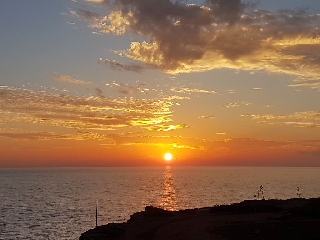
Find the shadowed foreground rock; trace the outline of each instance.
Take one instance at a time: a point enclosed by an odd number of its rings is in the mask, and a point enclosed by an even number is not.
[[[133,214],[126,223],[112,223],[89,230],[81,235],[80,240],[189,240],[207,240],[211,239],[220,240],[224,239],[237,240],[248,240],[252,239],[259,240],[282,240],[286,239],[295,240],[320,240],[320,198],[314,198],[312,199],[267,200],[248,200],[230,205],[224,205],[212,207],[171,212],[149,206],[144,211]]]

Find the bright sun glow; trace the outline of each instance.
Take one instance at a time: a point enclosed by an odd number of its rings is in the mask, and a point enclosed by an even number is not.
[[[171,153],[167,153],[164,155],[164,159],[167,161],[170,161],[172,158],[172,154]]]

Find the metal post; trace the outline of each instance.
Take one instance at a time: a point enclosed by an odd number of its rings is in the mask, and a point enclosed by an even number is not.
[[[98,225],[98,199],[96,199],[96,228]]]

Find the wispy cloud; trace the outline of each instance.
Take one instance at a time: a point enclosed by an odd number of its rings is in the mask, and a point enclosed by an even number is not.
[[[290,87],[308,87],[315,90],[320,91],[320,81],[312,81],[304,80],[306,81],[299,79],[301,80],[298,80],[294,81],[298,83],[287,85]]]
[[[184,124],[182,125],[154,125],[146,128],[150,131],[163,131],[165,132],[175,130],[177,129],[188,128],[188,126]]]
[[[227,133],[223,132],[218,132],[215,134],[220,135],[225,135]]]
[[[307,112],[297,112],[291,115],[270,115],[272,114],[266,115],[241,115],[244,117],[250,117],[255,120],[256,120],[260,123],[278,124],[285,125],[302,128],[319,127],[320,127],[320,112],[313,111],[309,111]]]
[[[129,142],[131,143],[126,143],[122,145],[131,146],[139,146],[160,147],[164,147],[167,149],[185,149],[194,150],[198,150],[202,151],[206,149],[204,146],[194,146],[186,145],[175,143],[167,143],[159,142],[155,143],[149,142]]]
[[[115,135],[109,136],[115,140],[117,145],[134,146],[144,146],[157,147],[177,150],[182,149],[199,150],[195,152],[201,151],[205,155],[209,153],[215,155],[222,152],[228,156],[229,154],[234,157],[236,153],[238,155],[244,154],[245,156],[252,155],[256,157],[256,154],[276,152],[280,151],[289,153],[293,152],[314,155],[320,151],[320,141],[268,141],[249,138],[231,138],[214,141],[196,138],[190,138],[179,136],[158,136],[160,135],[153,136],[149,135],[131,136],[121,134],[119,135]],[[218,132],[222,137],[226,135],[224,132]]]
[[[170,95],[172,96],[168,96],[164,98],[164,99],[172,101],[170,100],[190,100],[191,98],[186,96],[182,97],[183,96]]]
[[[218,92],[212,90],[208,90],[193,88],[191,88],[183,87],[179,88],[174,87],[169,90],[176,93],[183,93],[188,94],[195,93],[199,93],[214,94]]]
[[[231,108],[243,106],[248,106],[253,105],[249,102],[244,101],[242,102],[228,102],[228,103],[224,105],[224,107]]]
[[[63,140],[104,140],[104,143],[107,139],[110,143],[114,140],[107,135],[93,132],[84,132],[78,131],[77,133],[71,134],[61,134],[53,132],[39,132],[20,129],[10,128],[12,129],[4,128],[0,128],[0,136],[3,137],[11,138],[15,139],[32,140],[58,140],[56,139]]]
[[[72,14],[90,22],[90,27],[104,34],[122,34],[127,33],[140,34],[147,38],[149,42],[132,42],[129,50],[121,52],[121,55],[171,73],[199,71],[221,68],[241,69],[250,71],[257,70],[265,70],[271,72],[288,74],[311,80],[318,80],[320,76],[319,70],[320,64],[320,33],[319,29],[320,21],[320,14],[312,14],[305,9],[270,11],[254,10],[252,5],[242,3],[240,0],[227,0],[223,1],[207,0],[204,6],[193,4],[184,4],[179,1],[174,2],[169,0],[161,1],[151,0],[147,1],[141,0],[116,0],[108,5],[105,16],[84,10],[72,11]]]
[[[237,91],[235,90],[227,90],[227,93],[229,94],[233,94]]]
[[[0,88],[0,112],[1,116],[0,121],[0,125],[13,124],[34,124],[39,126],[43,125],[85,132],[99,130],[101,131],[114,130],[127,127],[138,127],[152,131],[165,131],[174,130],[186,127],[186,126],[173,124],[171,119],[172,113],[170,108],[174,104],[169,101],[159,99],[141,100],[132,98],[128,99],[124,99],[120,98],[112,99],[104,97],[95,97],[75,97],[67,95],[47,93],[40,91],[24,90],[19,88],[2,86]],[[17,134],[6,132],[7,136]],[[26,132],[22,134],[32,134]]]
[[[117,62],[113,60],[105,59],[104,64],[114,70],[119,70],[119,71],[123,70],[135,72],[141,72],[141,71],[146,69],[146,67],[145,67],[140,64],[141,65],[135,64],[124,64]],[[103,61],[100,57],[100,62],[104,62]]]
[[[204,119],[213,119],[217,118],[214,116],[209,115],[205,116],[201,116],[197,118]]]
[[[102,3],[106,1],[104,0],[84,0],[87,2],[100,3]]]
[[[125,95],[132,95],[138,93],[146,94],[150,92],[157,92],[158,90],[154,88],[148,88],[146,83],[131,84],[127,83],[118,83],[114,81],[113,82],[104,84],[108,87],[113,88],[117,88],[118,93]],[[166,100],[170,100],[172,99],[164,98],[162,99]]]
[[[65,82],[74,84],[78,84],[83,85],[91,84],[93,83],[89,82],[79,79],[77,79],[67,75],[60,75],[56,73],[53,73],[53,77],[57,80],[61,82]]]
[[[142,146],[159,147],[169,149],[180,149],[201,150],[205,150],[208,148],[204,144],[203,140],[198,139],[194,138],[184,137],[178,135],[172,136],[155,134],[157,135],[148,135],[140,134],[137,135],[119,134],[116,135],[114,134],[109,136],[119,145],[132,146]]]
[[[100,88],[96,87],[95,90],[96,93],[98,97],[105,97],[103,92]]]
[[[131,95],[137,93],[147,93],[151,90],[145,86],[147,85],[143,83],[141,84],[137,84],[139,85],[134,86],[127,84],[120,84],[118,92],[125,95]]]
[[[34,140],[39,140],[58,139],[68,139],[67,135],[59,134],[44,132],[34,132],[25,130],[17,129],[0,128],[0,136],[3,137],[19,139]]]

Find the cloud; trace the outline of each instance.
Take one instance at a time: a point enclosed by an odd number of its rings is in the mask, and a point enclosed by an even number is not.
[[[320,122],[316,123],[312,122],[300,122],[294,121],[296,122],[292,121],[294,122],[276,122],[276,124],[286,125],[291,126],[298,128],[309,128],[320,127]]]
[[[148,135],[140,134],[136,135],[120,134],[113,134],[108,136],[113,139],[117,145],[132,146],[142,146],[159,147],[167,149],[181,149],[198,150],[202,151],[207,149],[205,145],[203,145],[203,139],[200,140],[196,138],[184,137],[177,135],[173,136],[165,135],[161,135],[160,136],[158,132],[156,135]]]
[[[198,150],[202,151],[206,150],[206,147],[204,146],[197,146],[191,145],[193,146],[187,145],[183,145],[175,143],[173,144],[172,145],[172,149],[183,149]]]
[[[213,116],[201,116],[197,118],[206,119],[214,119],[217,117]]]
[[[248,106],[253,105],[249,102],[244,101],[242,102],[228,102],[227,104],[223,105],[228,108],[231,108],[243,106]]]
[[[195,146],[185,145],[181,145],[177,143],[171,143],[159,142],[155,143],[151,142],[132,142],[128,143],[124,143],[123,145],[128,146],[141,146],[158,147],[164,147],[167,149],[185,149],[194,150],[198,150],[202,151],[206,149],[204,146]]]
[[[227,93],[229,94],[233,94],[237,91],[235,90],[227,90]]]
[[[188,126],[184,124],[182,125],[154,125],[146,128],[150,131],[157,131],[155,132],[161,131],[165,132],[175,130],[184,128],[188,128]]]
[[[286,125],[295,127],[300,128],[309,128],[320,127],[320,112],[313,111],[310,111],[306,112],[297,112],[293,114],[289,115],[270,115],[272,114],[266,115],[241,115],[244,117],[251,117],[253,120],[257,120],[258,123],[265,123],[282,125]]]
[[[173,95],[169,96],[168,96],[163,99],[170,100],[189,100],[192,98],[188,97],[184,96],[185,97],[180,96]]]
[[[84,0],[87,2],[100,3],[102,3],[106,1],[104,0]]]
[[[309,155],[314,155],[315,157],[319,157],[320,155],[320,150],[316,150],[312,151],[308,150],[309,151],[303,151],[299,152],[302,154]]]
[[[246,5],[242,3],[241,4],[241,0],[229,0],[225,1],[217,0],[207,0],[207,4],[212,12],[211,14],[215,17],[215,22],[229,23],[230,24],[234,23],[239,20],[244,11],[244,9]]]
[[[269,151],[280,150],[287,151],[302,152],[312,152],[320,150],[320,141],[317,140],[313,141],[272,141],[260,140],[252,138],[231,138],[224,141],[224,143],[216,141],[216,146],[222,146],[234,151],[238,151],[238,150],[242,151],[246,150],[254,153],[258,149]]]
[[[72,14],[90,22],[89,26],[103,34],[114,34],[119,35],[127,33],[134,34],[139,34],[145,37],[149,41],[137,42],[132,42],[129,50],[117,52],[131,59],[141,62],[170,73],[206,71],[213,69],[226,68],[251,71],[262,70],[277,73],[283,73],[310,80],[319,80],[320,74],[318,70],[320,66],[320,14],[312,14],[304,9],[271,11],[259,10],[253,10],[252,5],[245,4],[238,0],[207,0],[205,5],[187,4],[181,1],[159,0],[117,0],[107,5],[105,16],[84,10],[72,11]]]
[[[193,157],[193,154],[197,154],[197,162],[202,159],[208,159],[207,163],[211,165],[217,163],[216,160],[223,156],[221,159],[231,159],[236,164],[242,164],[238,157],[246,159],[248,158],[252,159],[244,164],[254,165],[258,164],[267,165],[273,164],[278,165],[286,165],[295,164],[295,161],[290,154],[295,153],[298,157],[296,158],[300,159],[302,153],[307,153],[311,155],[320,151],[320,141],[272,141],[260,140],[252,138],[230,138],[222,140],[210,141],[200,138],[183,137],[178,135],[174,136],[162,135],[138,135],[136,136],[124,134],[118,134],[108,136],[113,139],[117,145],[130,146],[146,146],[159,148],[174,149],[178,152],[180,149],[191,150],[195,150],[193,153],[189,152],[187,157],[183,161],[187,161]],[[288,162],[281,161],[281,163],[278,162],[279,158],[274,162],[270,161],[270,156],[279,156],[279,152],[289,154],[291,157]],[[261,155],[265,157],[265,159],[257,162],[257,158],[261,159]],[[224,165],[228,163],[223,161],[220,164]],[[225,136],[222,132],[221,137]]]
[[[297,150],[300,152],[298,153],[307,154],[312,154],[316,153],[320,151],[320,141],[290,141],[288,142],[273,142],[277,144],[274,144],[268,147],[268,149],[273,150]]]
[[[57,80],[61,82],[65,82],[75,84],[85,85],[92,84],[91,82],[87,82],[82,80],[73,78],[67,75],[60,75],[56,73],[53,73],[53,77]]]
[[[287,86],[291,87],[310,87],[310,88],[315,90],[320,91],[320,81],[310,81],[306,80],[304,81],[300,79],[300,80],[294,82],[298,82],[295,84],[291,84]]]
[[[56,139],[65,140],[71,140],[69,139],[78,140],[104,140],[104,143],[107,139],[109,142],[113,142],[112,138],[104,134],[102,134],[91,132],[84,132],[78,131],[77,133],[73,134],[60,134],[53,132],[39,132],[20,129],[15,129],[13,128],[9,129],[5,128],[0,128],[0,136],[3,137],[11,138],[15,139],[32,140],[58,140]]]
[[[89,21],[94,21],[92,20],[101,18],[101,15],[90,11],[84,10],[79,10],[75,11],[70,11],[71,14],[77,17],[82,18],[83,18]]]
[[[105,97],[102,90],[100,88],[96,87],[95,90],[98,97]]]
[[[188,94],[195,93],[199,93],[214,94],[218,92],[211,90],[206,90],[194,88],[189,88],[185,87],[177,88],[174,87],[170,89],[170,91],[178,93],[184,93]]]
[[[1,116],[0,121],[0,126],[10,123],[11,126],[20,125],[50,126],[51,128],[75,130],[83,132],[98,131],[106,131],[124,128],[139,128],[152,131],[168,131],[186,127],[186,126],[172,124],[172,113],[170,109],[174,104],[169,101],[159,99],[141,100],[132,98],[128,99],[119,98],[113,99],[102,97],[76,97],[67,95],[47,93],[43,91],[34,91],[12,87],[0,86],[0,112]],[[17,133],[2,131],[9,136],[17,135]],[[31,136],[33,133],[23,132]]]
[[[140,65],[134,64],[127,64],[127,65],[117,62],[113,60],[106,59],[104,62],[106,66],[110,67],[111,69],[116,70],[122,71],[123,70],[135,72],[139,73],[147,68]],[[103,59],[100,59],[100,63],[102,60]]]
[[[120,93],[126,95],[131,95],[137,93],[143,93],[145,94],[149,92],[150,90],[151,89],[147,88],[145,83],[138,84],[137,86],[133,86],[128,84],[119,83],[121,84],[117,84],[119,94]]]
[[[122,14],[121,11],[116,11],[112,12],[107,16],[102,16],[99,14],[95,13],[91,11],[83,10],[79,10],[75,11],[70,11],[71,14],[76,17],[84,19],[90,22],[89,28],[97,29],[99,34],[107,34],[111,33],[117,35],[121,35],[125,34],[126,26],[130,24],[129,19],[131,16],[130,11],[125,18]]]
[[[26,131],[19,129],[4,129],[0,128],[0,136],[3,137],[18,139],[37,140],[59,139],[67,139],[69,138],[64,135],[61,135],[52,133],[44,132],[36,132]]]

